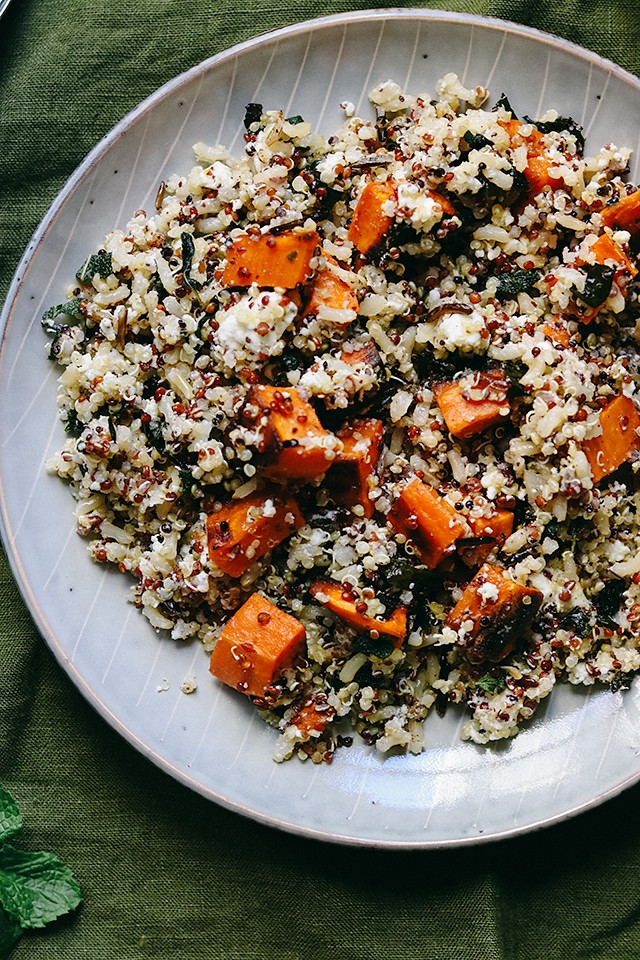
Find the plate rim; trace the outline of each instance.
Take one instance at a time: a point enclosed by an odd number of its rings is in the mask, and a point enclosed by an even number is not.
[[[30,239],[12,277],[0,315],[0,355],[3,350],[16,301],[26,274],[52,223],[70,195],[82,182],[100,159],[123,134],[158,103],[188,84],[200,74],[204,75],[220,65],[253,49],[293,36],[353,23],[398,20],[453,23],[524,36],[545,45],[561,49],[615,75],[640,93],[640,79],[616,63],[580,45],[539,29],[494,17],[427,8],[398,8],[392,7],[349,11],[300,21],[272,30],[262,32],[222,50],[168,80],[123,116],[95,145],[77,166],[55,196]],[[565,821],[614,797],[640,780],[640,770],[598,796],[574,805],[566,810],[520,826],[514,826],[488,834],[437,840],[375,839],[318,829],[255,810],[238,800],[234,800],[201,783],[149,745],[111,709],[82,675],[67,655],[43,611],[15,544],[8,512],[2,472],[0,468],[0,534],[14,578],[31,616],[51,652],[81,695],[109,725],[143,756],[184,786],[227,809],[265,825],[296,835],[341,845],[406,850],[438,849],[482,844],[519,836]]]

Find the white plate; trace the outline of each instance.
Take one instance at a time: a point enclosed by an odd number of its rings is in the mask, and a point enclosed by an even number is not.
[[[297,25],[243,43],[216,56],[167,84],[118,124],[73,174],[34,236],[18,269],[3,314],[4,331],[0,355],[0,492],[4,540],[18,581],[39,627],[59,661],[94,707],[143,753],[182,782],[231,809],[293,832],[342,842],[407,847],[443,846],[503,837],[557,821],[604,800],[640,778],[640,687],[616,694],[596,689],[559,688],[516,740],[484,749],[459,741],[463,714],[454,710],[426,722],[427,751],[420,756],[382,756],[361,744],[339,751],[331,766],[292,761],[280,766],[270,761],[275,732],[257,719],[251,704],[210,677],[205,652],[160,638],[126,601],[127,578],[92,563],[73,529],[72,500],[62,481],[45,475],[44,462],[62,444],[63,432],[55,414],[56,370],[47,360],[39,318],[47,306],[65,300],[65,287],[87,254],[98,249],[106,232],[123,224],[134,209],[151,207],[161,178],[192,165],[191,145],[200,139],[242,150],[244,106],[252,100],[304,117],[326,134],[343,119],[338,102],[350,99],[358,110],[367,110],[367,92],[379,79],[394,78],[413,93],[432,92],[437,78],[454,70],[466,84],[489,86],[495,99],[506,91],[517,113],[537,116],[552,107],[584,124],[588,149],[612,141],[638,148],[640,82],[612,64],[566,42],[505,22],[425,10],[386,10],[347,14]],[[186,674],[196,674],[198,691],[189,697],[179,691]],[[631,178],[637,179],[637,151]]]

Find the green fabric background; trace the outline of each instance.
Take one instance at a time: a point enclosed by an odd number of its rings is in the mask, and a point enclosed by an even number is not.
[[[41,933],[27,934],[15,947],[11,958],[78,960],[199,957],[229,960],[522,960],[634,958],[640,957],[640,864],[639,787],[574,820],[528,837],[462,850],[408,853],[335,847],[283,834],[234,815],[191,793],[143,759],[87,705],[58,666],[32,624],[3,556],[0,560],[0,781],[17,798],[24,816],[23,847],[55,851],[70,865],[82,887],[85,903],[77,913]],[[372,3],[311,0],[117,0],[14,0],[0,23],[0,297],[4,296],[21,253],[54,196],[80,160],[121,117],[166,80],[233,43],[301,19],[376,5]],[[535,26],[584,45],[640,75],[640,7],[636,0],[454,0],[430,6],[499,17]]]

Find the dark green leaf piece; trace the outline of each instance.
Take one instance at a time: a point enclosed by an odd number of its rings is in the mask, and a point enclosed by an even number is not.
[[[162,431],[163,421],[159,418],[155,418],[146,423],[142,423],[142,429],[149,443],[160,453],[164,453],[166,447],[166,443]]]
[[[76,908],[81,901],[80,890],[69,869],[55,855],[42,852],[33,853],[16,849],[6,842],[0,848],[0,903],[5,911],[24,928],[39,928]]]
[[[556,132],[572,134],[576,139],[579,154],[582,155],[585,143],[582,126],[570,117],[559,117],[551,121],[532,120],[529,116],[525,115],[523,119],[528,123],[533,124],[541,133]]]
[[[463,138],[468,145],[473,149],[481,149],[486,146],[491,146],[493,141],[481,134],[474,133],[470,131],[466,131],[463,136]]]
[[[491,673],[487,673],[478,679],[475,683],[476,688],[479,688],[483,690],[489,695],[493,695],[500,692],[506,688],[506,678],[502,672],[498,677],[491,676]]]
[[[539,281],[541,274],[536,270],[517,270],[510,273],[501,274],[498,279],[498,284],[496,290],[496,296],[500,301],[504,301],[516,298],[519,293],[525,292],[530,293],[534,286]]]
[[[78,281],[82,283],[91,283],[95,274],[99,275],[101,279],[105,279],[110,276],[113,271],[112,264],[112,254],[104,251],[99,253],[90,255],[85,261],[76,274]]]
[[[4,956],[21,936],[23,932],[23,927],[11,916],[4,910],[0,909],[0,956]]]
[[[20,829],[22,821],[18,806],[9,793],[0,786],[0,842],[7,839]]]
[[[51,307],[42,315],[41,323],[46,332],[50,334],[57,333],[59,328],[55,321],[61,315],[72,319],[79,323],[83,319],[83,315],[80,308],[82,302],[82,298],[76,297],[65,302]],[[68,322],[67,325],[74,325]]]
[[[181,236],[182,254],[182,266],[183,282],[192,289],[195,289],[195,283],[190,276],[193,260],[195,253],[195,244],[192,236],[187,232],[182,232]]]
[[[381,637],[374,639],[368,634],[360,634],[355,639],[353,643],[353,648],[355,652],[361,652],[369,656],[374,656],[381,659],[385,659],[390,656],[394,649],[394,644],[389,638]]]
[[[503,109],[511,113],[512,117],[517,120],[517,116],[511,105],[509,100],[506,94],[502,93],[498,100],[493,108],[493,111],[497,111],[499,109]]]
[[[576,293],[576,298],[590,307],[596,308],[602,305],[610,294],[615,272],[613,267],[597,263],[587,265],[581,268],[587,273],[587,278],[585,282],[584,291]]]
[[[251,102],[245,106],[244,126],[248,131],[253,123],[259,123],[261,119],[263,109],[262,104]]]
[[[559,619],[559,627],[567,631],[572,632],[578,637],[582,639],[589,636],[593,628],[592,620],[590,615],[586,610],[576,607],[569,611]]]
[[[296,125],[304,122],[304,118],[300,115],[296,115],[286,118],[286,122],[293,125]]]

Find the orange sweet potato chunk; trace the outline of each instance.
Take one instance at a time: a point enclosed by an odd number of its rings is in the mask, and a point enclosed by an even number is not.
[[[240,500],[232,500],[224,504],[221,510],[209,514],[206,521],[209,555],[219,568],[232,577],[240,577],[252,563],[271,550],[304,524],[304,519],[295,500],[291,498],[283,498],[277,492],[254,493]]]
[[[395,195],[395,185],[390,182],[369,182],[365,186],[358,200],[348,232],[348,238],[360,253],[365,254],[377,246],[381,241],[393,223],[394,217],[384,211],[385,206]]]
[[[296,618],[281,610],[260,594],[254,593],[231,618],[221,632],[211,656],[210,672],[224,683],[250,696],[263,697],[266,691],[303,652],[305,641],[305,628]]]
[[[316,314],[324,307],[333,310],[349,311],[354,314],[353,320],[357,314],[359,306],[358,299],[354,290],[347,282],[338,276],[328,266],[316,273],[310,298],[302,316]],[[326,256],[327,264],[337,267],[341,266],[333,257]]]
[[[295,388],[281,388],[265,385],[258,385],[250,389],[247,400],[248,408],[257,407],[259,416],[266,415],[266,424],[263,428],[265,466],[262,472],[263,476],[279,481],[294,479],[312,479],[326,472],[332,462],[337,442],[332,443],[333,436],[323,428],[311,404],[302,399]]]
[[[640,189],[639,189],[615,203],[604,208],[600,215],[603,226],[627,230],[632,233],[636,232],[640,227]]]
[[[407,609],[399,606],[388,619],[383,620],[360,613],[357,608],[358,602],[347,597],[342,584],[330,580],[324,579],[315,581],[310,589],[311,595],[321,603],[344,620],[357,631],[362,632],[377,631],[378,634],[395,638],[397,642],[395,646],[400,646],[406,635],[407,627]]]
[[[599,417],[602,428],[602,435],[583,442],[582,447],[591,467],[594,483],[598,483],[601,479],[614,471],[628,459],[634,451],[640,448],[640,441],[636,433],[640,423],[640,417],[632,399],[621,393],[607,404],[600,413]]]
[[[382,421],[372,418],[356,420],[343,426],[337,434],[343,445],[342,451],[337,454],[326,476],[325,481],[335,502],[351,508],[358,505],[362,506],[365,517],[370,518],[374,512],[373,504],[369,496],[369,480],[375,473],[383,437],[383,426]]]
[[[310,263],[319,241],[318,234],[314,231],[306,230],[293,230],[279,235],[267,234],[252,235],[248,234],[234,238],[233,245],[227,255],[222,276],[222,284],[231,287],[246,287],[254,283],[262,287],[276,287],[286,289],[292,289],[307,280],[312,273]]]
[[[489,564],[484,564],[465,590],[445,621],[446,626],[458,632],[470,663],[480,663],[484,661],[499,662],[513,650],[517,639],[533,620],[542,603],[543,594],[537,589],[519,584],[507,576],[498,568]]]
[[[449,432],[459,438],[467,438],[499,424],[509,416],[510,407],[507,395],[508,383],[499,372],[489,372],[480,374],[474,374],[459,380],[433,384],[433,391]]]
[[[423,563],[431,569],[437,567],[458,538],[469,534],[469,526],[449,502],[442,497],[431,487],[417,478],[404,488],[392,506],[387,518],[394,528],[409,539],[415,552]]]

